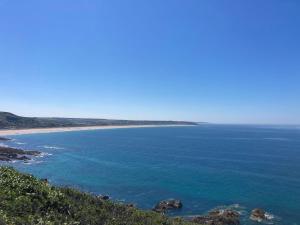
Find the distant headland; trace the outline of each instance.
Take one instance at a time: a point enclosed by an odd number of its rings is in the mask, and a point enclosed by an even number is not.
[[[42,133],[63,132],[67,131],[88,130],[102,129],[125,128],[150,127],[163,126],[194,126],[200,124],[195,122],[181,121],[166,121],[144,120],[121,120],[103,119],[81,118],[70,118],[48,117],[26,117],[20,116],[7,112],[0,112],[0,135],[15,135],[19,134]]]

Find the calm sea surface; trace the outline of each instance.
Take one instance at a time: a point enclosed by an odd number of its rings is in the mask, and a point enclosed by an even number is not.
[[[184,208],[171,214],[186,216],[204,213],[213,208],[220,206],[233,206],[243,214],[243,224],[251,224],[247,218],[252,208],[260,207],[275,216],[272,223],[293,225],[300,224],[300,129],[296,127],[231,126],[227,125],[202,125],[197,127],[172,127],[100,130],[12,136],[13,140],[8,145],[26,149],[39,150],[49,154],[35,160],[28,164],[20,163],[10,164],[21,170],[35,175],[42,178],[48,178],[52,184],[72,186],[85,191],[100,194],[108,194],[115,200],[136,203],[139,208],[150,209],[161,199],[176,198],[183,200]]]

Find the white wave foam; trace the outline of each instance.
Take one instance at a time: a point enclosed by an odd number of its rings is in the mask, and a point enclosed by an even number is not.
[[[10,147],[8,145],[1,143],[0,142],[0,147]]]
[[[230,206],[233,208],[241,208],[241,206],[237,203]]]
[[[274,215],[273,215],[269,213],[265,213],[265,216],[267,220],[273,220],[274,219]]]
[[[213,209],[212,211],[214,210],[218,210],[222,213],[224,213],[224,211],[229,210],[234,210],[240,214],[241,215],[245,215],[246,211],[244,206],[242,206],[239,204],[233,204],[231,205],[225,205],[219,206]]]
[[[15,142],[15,144],[20,145],[25,145],[27,143],[19,142]]]
[[[42,153],[35,157],[42,158],[46,156],[51,156],[52,154],[51,153],[41,152]]]
[[[45,145],[43,146],[39,146],[44,148],[47,149],[63,149],[65,148],[54,146]]]
[[[42,163],[45,161],[30,159],[32,160],[24,161],[23,164],[27,165],[38,164]]]
[[[262,139],[269,140],[282,141],[289,141],[289,139],[287,138],[275,138],[269,137],[271,138],[264,138]]]

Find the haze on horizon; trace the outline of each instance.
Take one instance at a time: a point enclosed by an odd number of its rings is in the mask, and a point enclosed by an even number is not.
[[[209,0],[200,1],[158,0],[147,1],[133,0],[124,1],[120,0],[87,1],[79,0],[62,0],[41,1],[37,0],[19,1],[0,0],[0,74],[1,86],[0,111],[6,111],[25,116],[86,117],[116,119],[180,120],[222,123],[289,124],[300,124],[300,1],[296,0],[239,1]]]

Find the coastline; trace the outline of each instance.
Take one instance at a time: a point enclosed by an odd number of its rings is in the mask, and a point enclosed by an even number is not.
[[[80,131],[96,130],[113,129],[137,128],[142,128],[163,127],[174,127],[191,126],[195,126],[193,125],[125,125],[121,126],[95,126],[75,127],[66,127],[46,128],[40,128],[20,129],[14,129],[0,130],[0,136],[20,135],[27,134],[51,133],[65,132]]]
[[[265,222],[276,223],[282,218],[275,216],[278,214],[271,214],[263,209],[259,208],[250,208],[246,204],[241,206],[238,204],[226,205],[220,204],[216,204],[216,207],[210,207],[210,211],[205,211],[203,210],[184,215],[179,213],[178,215],[183,221],[189,225],[194,224],[205,224],[212,221],[217,222],[222,221],[221,225],[225,225],[228,222],[235,224],[244,224],[243,221],[256,221],[264,223]],[[40,156],[33,154],[26,154],[28,150],[23,150],[17,147],[11,148],[7,146],[2,148],[2,150],[0,145],[0,155],[2,153],[2,160],[5,163],[10,162],[24,165],[25,168],[26,166],[32,164],[31,157]],[[176,211],[183,207],[180,199],[173,199],[173,195],[167,196],[162,196],[159,200],[155,200],[157,203],[152,209],[157,216],[173,211],[176,216]],[[63,127],[68,130],[64,131],[57,131],[57,129],[61,130],[61,128],[22,129],[28,132],[34,130],[35,133],[39,129],[41,133],[51,130],[50,132],[64,132],[80,130],[86,128],[90,130],[96,129],[94,127]],[[155,127],[186,126],[184,125],[143,125],[127,126],[105,126],[95,127],[98,129],[111,129],[126,128]],[[110,196],[117,196],[108,191],[104,191],[105,194],[109,193],[109,195],[95,195],[90,196],[96,200],[106,201],[110,199]],[[124,202],[125,212],[129,209],[135,208],[138,210],[137,206],[140,205],[135,201]],[[41,181],[47,184],[49,175],[42,175]],[[9,141],[10,137],[3,137],[2,141]],[[183,199],[184,204],[190,205],[190,202]],[[123,198],[116,198],[116,202],[120,201],[123,201]],[[150,207],[142,208],[151,211]],[[20,132],[20,130],[5,130],[8,131],[15,131]],[[72,185],[76,185],[76,181],[69,184]],[[160,129],[153,129],[154,133]],[[135,130],[138,133],[143,130]],[[120,167],[123,173],[124,167]],[[171,129],[162,132],[169,132]],[[173,217],[173,213],[168,215]],[[61,168],[54,165],[55,168]],[[99,194],[98,190],[94,192]],[[182,132],[186,132],[184,128]],[[11,137],[12,141],[15,137]],[[143,213],[143,211],[139,211],[139,213]],[[1,156],[0,158],[0,165],[1,163]],[[35,160],[40,162],[42,160]],[[95,155],[92,156],[96,159]],[[12,166],[8,164],[3,164],[6,165]],[[85,217],[89,216],[90,215],[85,215]],[[99,135],[102,135],[100,131]],[[180,197],[179,195],[174,197]],[[14,202],[10,203],[14,205]],[[1,142],[1,135],[0,140]],[[0,219],[1,221],[1,214]]]

